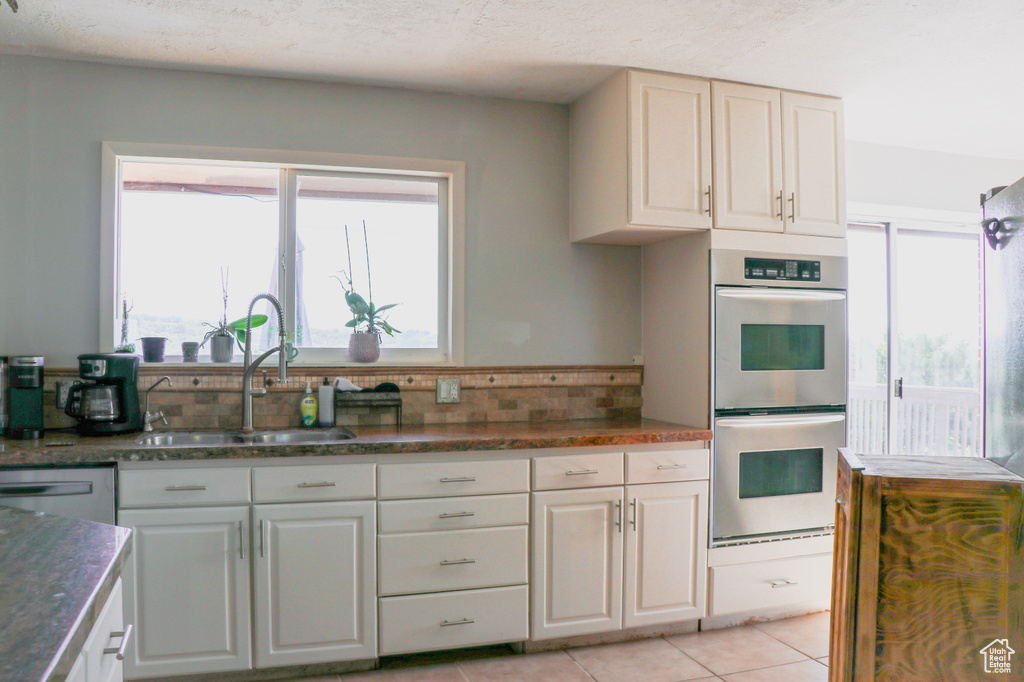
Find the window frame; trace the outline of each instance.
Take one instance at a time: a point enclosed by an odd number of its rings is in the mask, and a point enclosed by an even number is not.
[[[442,255],[445,265],[439,268],[439,284],[446,284],[445,295],[439,298],[439,344],[437,349],[405,349],[383,348],[377,365],[464,365],[465,191],[465,163],[461,161],[363,155],[331,152],[311,152],[104,141],[102,146],[99,322],[99,347],[103,353],[112,351],[118,341],[120,326],[120,236],[119,232],[121,167],[123,161],[200,163],[213,162],[276,168],[280,171],[280,242],[285,248],[279,272],[289,329],[294,327],[295,204],[290,193],[294,188],[295,178],[301,173],[324,174],[351,173],[401,175],[442,179],[445,193],[439,208],[448,219]],[[341,348],[304,348],[295,363],[299,365],[353,366]],[[172,354],[167,357],[171,363],[181,361],[181,356]]]

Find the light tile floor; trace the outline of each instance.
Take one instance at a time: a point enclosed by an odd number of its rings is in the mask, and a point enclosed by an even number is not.
[[[303,678],[294,682],[661,682],[687,682],[691,680],[710,682],[827,682],[829,614],[824,612],[781,620],[696,633],[530,654],[515,655],[504,649],[491,648],[383,659],[381,671]]]

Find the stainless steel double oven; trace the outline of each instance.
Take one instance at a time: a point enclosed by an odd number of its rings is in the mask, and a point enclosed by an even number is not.
[[[776,254],[715,250],[711,251],[714,438],[713,443],[712,546],[718,546],[792,537],[826,531],[833,523],[837,451],[846,442],[847,353],[846,258],[837,257],[780,256]]]

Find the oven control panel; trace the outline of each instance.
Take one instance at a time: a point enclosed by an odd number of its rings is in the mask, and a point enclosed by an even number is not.
[[[750,280],[773,280],[821,282],[821,261],[755,258],[747,257],[744,261],[744,278]]]

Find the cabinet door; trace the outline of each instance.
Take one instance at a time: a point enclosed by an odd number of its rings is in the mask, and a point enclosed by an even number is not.
[[[821,236],[844,237],[846,232],[845,217],[844,142],[842,100],[798,93],[783,92],[781,101],[784,145],[783,164],[786,232]]]
[[[532,494],[532,513],[531,638],[535,640],[621,629],[622,586],[622,487],[543,492]]]
[[[708,481],[685,482],[626,486],[627,510],[623,626],[636,627],[699,618],[705,616],[707,561],[708,516]]]
[[[355,502],[307,503],[254,506],[255,654],[255,666],[263,667],[370,658],[376,657],[375,504],[372,500]]]
[[[249,506],[227,507],[130,510],[119,512],[119,525],[133,528],[133,549],[123,573],[126,622],[134,623],[135,627],[124,662],[125,676],[129,678],[242,670],[251,668],[250,626]]]
[[[713,100],[714,188],[714,207],[715,227],[776,232],[783,232],[782,207],[782,140],[780,91],[775,89],[731,83],[713,82],[712,87]]]
[[[629,72],[629,224],[709,230],[711,226],[711,113],[709,81],[653,73]]]

